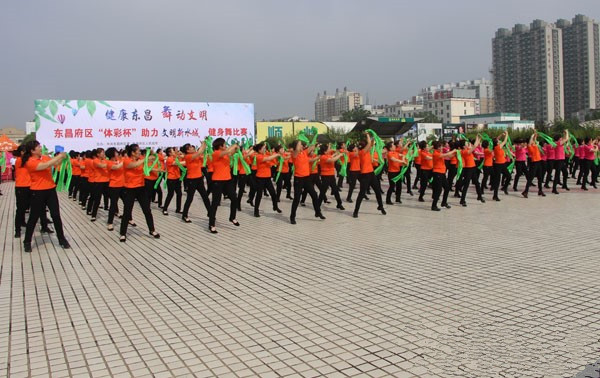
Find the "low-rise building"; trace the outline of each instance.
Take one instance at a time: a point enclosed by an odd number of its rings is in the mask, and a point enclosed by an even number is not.
[[[481,114],[477,115],[465,116],[460,117],[460,122],[464,125],[466,130],[471,130],[487,128],[494,129],[512,129],[516,130],[535,129],[535,122],[531,120],[521,120],[521,115],[518,113],[508,113],[496,112],[498,113]]]

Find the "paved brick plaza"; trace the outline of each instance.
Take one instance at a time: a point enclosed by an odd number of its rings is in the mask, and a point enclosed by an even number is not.
[[[282,202],[283,214],[272,214],[269,198],[263,200],[261,219],[254,219],[248,205],[244,206],[238,229],[227,222],[227,211],[221,207],[217,219],[218,235],[209,234],[199,196],[191,207],[192,224],[185,224],[172,212],[169,217],[153,211],[161,240],[150,238],[138,206],[134,208],[138,227],[131,229],[126,245],[118,242],[118,232],[105,230],[106,212],[101,210],[95,224],[63,193],[59,194],[65,230],[73,248],[67,251],[60,249],[55,236],[35,234],[33,254],[23,254],[20,239],[13,239],[14,197],[12,183],[2,183],[0,202],[0,239],[4,244],[0,277],[0,376],[219,376],[269,376],[522,377],[571,377],[600,358],[600,252],[599,219],[600,190],[573,191],[556,196],[521,198],[514,193],[501,197],[502,202],[477,203],[471,195],[466,209],[451,197],[452,209],[437,213],[403,193],[404,205],[387,206],[388,216],[378,215],[374,198],[364,203],[359,219],[351,218],[351,204],[341,213],[331,203],[324,212],[327,221],[316,220],[309,206],[299,209],[297,226],[288,224],[290,201]]]

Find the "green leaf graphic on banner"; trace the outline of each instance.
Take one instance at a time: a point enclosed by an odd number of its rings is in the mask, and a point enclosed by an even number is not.
[[[98,103],[99,103],[106,106],[107,107],[112,107],[111,105],[104,101],[98,101]]]
[[[77,104],[78,109],[80,109],[84,106],[86,105],[86,101],[84,100],[79,100],[78,99]]]
[[[57,121],[53,118],[46,114],[45,111],[37,111],[38,115],[43,117],[55,123],[57,123]]]
[[[94,102],[95,101],[87,101],[87,109],[91,117],[93,117],[96,110],[96,106]]]
[[[51,102],[50,100],[49,107],[50,111],[53,117],[56,116],[58,109],[57,103],[53,100]]]
[[[35,131],[37,132],[39,130],[40,126],[40,119],[38,115],[36,115],[35,118]]]
[[[39,103],[40,108],[43,109],[47,108],[49,104],[49,100],[40,100]]]

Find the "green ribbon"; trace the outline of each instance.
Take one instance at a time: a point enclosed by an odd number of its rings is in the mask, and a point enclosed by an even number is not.
[[[298,140],[299,140],[306,143],[307,145],[311,142],[305,134],[304,130],[303,130],[298,133]]]
[[[511,162],[508,166],[507,169],[510,174],[512,174],[512,172],[515,166],[516,162],[515,156],[513,155],[512,151],[513,145],[510,136],[507,135],[507,143],[504,147],[505,154],[506,154],[511,158]]]
[[[480,133],[482,134],[479,134],[481,139],[483,140],[487,140],[489,144],[488,147],[489,150],[492,151],[493,151],[493,139],[490,137],[485,133]]]
[[[464,165],[462,158],[462,155],[461,150],[454,150],[456,151],[455,155],[457,159],[457,167],[456,180],[458,181],[462,173]]]
[[[0,158],[0,173],[4,173],[6,169],[6,152],[4,151],[3,150],[2,155]]]
[[[238,176],[238,162],[241,162],[244,168],[246,176],[247,174],[248,176],[251,172],[251,168],[246,162],[240,149],[239,151],[239,148],[233,156],[234,158],[234,165],[233,170],[234,170],[233,174]],[[254,158],[254,164],[256,164],[256,155]]]
[[[277,173],[275,180],[276,183],[278,181],[283,168],[284,161],[285,159],[283,158],[285,157],[279,156],[279,165]]]
[[[348,161],[349,157],[347,153],[343,153],[344,158],[344,162],[340,162],[341,166],[339,173],[340,176],[343,177],[347,177],[347,173]],[[340,161],[339,159],[338,161]]]
[[[209,154],[211,157],[213,153],[212,141],[213,141],[211,136],[207,136],[205,140],[206,146],[203,157],[203,167],[206,167]]]
[[[158,163],[159,161],[158,155],[155,153],[153,153],[153,156],[155,156],[155,159],[151,166],[148,162],[150,154],[151,149],[149,147],[146,149],[146,153],[144,159],[144,163],[143,170],[144,176],[149,176],[151,172]]]
[[[549,144],[553,147],[556,147],[556,144],[551,137],[543,133],[538,131],[537,134]]]
[[[183,181],[185,177],[187,172],[187,168],[182,165],[177,156],[175,159],[175,163],[179,168],[181,172],[181,174],[179,180],[182,181]]]
[[[156,190],[160,184],[161,181],[165,178],[166,172],[160,172],[156,181],[154,185],[154,189]],[[164,187],[166,188],[166,181],[165,179],[165,183]]]
[[[378,158],[379,166],[375,169],[374,174],[377,175],[383,170],[385,163],[383,159],[383,150],[384,144],[382,139],[377,135],[375,131],[371,129],[367,129],[366,132],[370,133],[373,136],[374,144],[371,150],[371,155],[375,150],[378,154]]]
[[[408,150],[406,155],[407,159],[407,163],[403,166],[400,172],[401,173],[391,180],[395,183],[399,180],[403,179],[411,163],[414,159],[419,153],[418,149],[417,144],[416,142],[413,142],[411,146]]]
[[[70,185],[71,180],[72,176],[72,166],[70,158],[66,157],[61,163],[60,175],[58,175],[57,192],[67,191]],[[66,176],[66,182],[64,181]]]

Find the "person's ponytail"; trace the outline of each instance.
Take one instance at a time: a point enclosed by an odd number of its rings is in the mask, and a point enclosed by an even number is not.
[[[22,159],[22,167],[25,167],[26,164],[29,159],[32,155],[32,150],[33,150],[38,147],[40,143],[36,140],[32,141],[30,141],[25,144]]]

